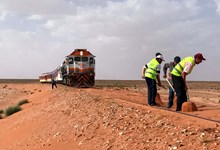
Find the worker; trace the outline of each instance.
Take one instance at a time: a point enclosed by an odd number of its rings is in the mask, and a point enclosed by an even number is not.
[[[172,79],[174,86],[175,92],[176,90],[177,100],[177,104],[176,111],[181,111],[182,104],[187,101],[187,97],[186,93],[188,88],[186,82],[186,76],[191,73],[193,69],[196,64],[198,65],[199,64],[204,60],[206,60],[201,53],[198,53],[193,56],[195,57],[187,57],[183,59],[173,68],[172,73]]]
[[[173,69],[181,60],[182,59],[178,56],[175,57],[173,62],[165,63],[163,67],[163,71],[164,73],[163,77],[166,78],[167,78],[168,81],[169,79],[169,81],[172,86],[173,82],[172,84],[172,78],[171,73]],[[169,85],[169,90],[168,103],[167,108],[171,108],[173,105],[174,91],[172,87],[170,86]],[[168,78],[167,77],[167,69],[169,68],[168,74]]]
[[[56,82],[53,78],[51,82],[52,84],[52,88],[53,90],[54,86],[57,88]]]
[[[161,65],[160,65],[164,60],[162,55],[160,54],[154,58],[146,65],[143,66],[142,71],[142,78],[145,79],[148,89],[148,104],[151,106],[156,106],[158,105],[155,100],[157,92],[156,83],[156,79],[157,81],[159,86],[163,86],[161,84],[160,77],[160,73]]]

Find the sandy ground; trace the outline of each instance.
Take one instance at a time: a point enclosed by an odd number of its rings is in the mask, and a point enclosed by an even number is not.
[[[216,150],[220,149],[220,119],[220,94],[219,84],[204,83],[206,84],[192,83],[189,91],[190,101],[194,102],[200,111],[186,113],[218,121],[216,122],[160,109],[156,107],[147,106],[147,91],[146,87],[103,87],[101,86],[93,88],[79,89],[58,84],[58,88],[52,90],[50,84],[30,83],[0,83],[0,109],[4,111],[7,107],[15,105],[23,99],[27,99],[29,103],[22,105],[22,110],[10,116],[6,117],[2,116],[0,120],[0,150],[95,150],[143,150],[163,149],[198,150],[204,149]],[[158,91],[163,102],[163,107],[166,107],[168,92],[164,89],[159,89]],[[174,106],[171,110],[175,110]]]

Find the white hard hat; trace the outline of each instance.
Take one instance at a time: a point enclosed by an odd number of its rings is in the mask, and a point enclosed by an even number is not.
[[[163,62],[164,60],[162,55],[161,55],[157,55],[156,58],[161,59]]]

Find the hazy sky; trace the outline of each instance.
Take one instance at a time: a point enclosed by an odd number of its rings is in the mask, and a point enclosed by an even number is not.
[[[41,73],[51,71],[63,62],[65,56],[69,54],[76,48],[86,48],[96,56],[96,79],[114,79],[137,80],[141,79],[141,72],[142,66],[153,58],[156,52],[161,52],[167,62],[172,61],[177,54],[182,58],[188,56],[193,56],[196,52],[201,52],[207,60],[195,67],[192,73],[187,78],[187,80],[196,80],[219,81],[220,71],[219,67],[220,61],[220,0],[34,0],[1,0],[0,5],[0,78],[21,78],[36,79]]]

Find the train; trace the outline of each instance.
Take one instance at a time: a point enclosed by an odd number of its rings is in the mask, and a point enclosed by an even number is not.
[[[86,49],[75,49],[72,53],[65,57],[65,58],[62,64],[60,65],[54,70],[50,72],[42,73],[39,77],[40,82],[43,83],[51,83],[52,79],[59,83],[74,87],[93,87],[95,84],[95,56]]]

